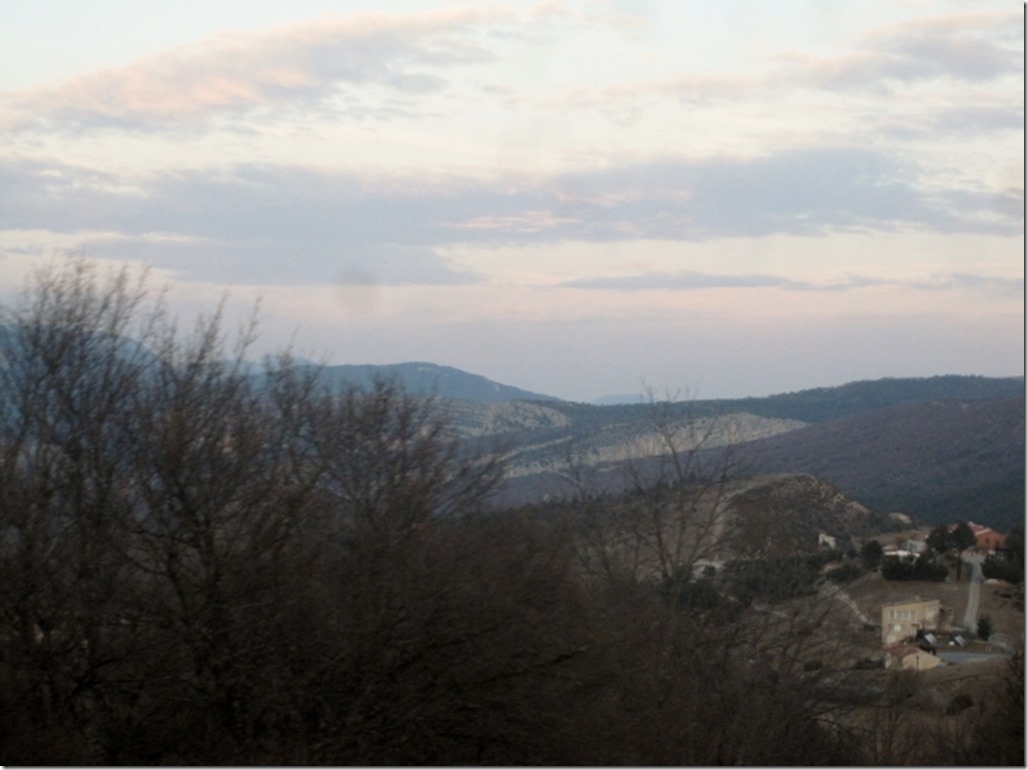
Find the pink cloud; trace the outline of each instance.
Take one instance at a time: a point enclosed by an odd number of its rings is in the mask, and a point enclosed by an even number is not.
[[[405,15],[365,14],[342,18],[335,17],[252,33],[224,33],[191,46],[163,52],[120,68],[94,72],[59,84],[0,95],[0,127],[12,130],[34,127],[87,127],[97,125],[125,125],[141,127],[188,121],[220,112],[242,111],[280,102],[318,102],[328,98],[344,84],[373,84],[399,90],[436,90],[446,83],[428,70],[491,59],[491,51],[475,36],[478,30],[491,25],[532,21],[507,9],[475,7]]]

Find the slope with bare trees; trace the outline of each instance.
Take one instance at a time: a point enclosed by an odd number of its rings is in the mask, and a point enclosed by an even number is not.
[[[217,311],[183,335],[151,296],[145,279],[76,260],[41,271],[18,305],[5,310],[0,370],[0,763],[37,765],[572,765],[850,764],[883,756],[896,763],[935,755],[870,752],[879,728],[852,718],[863,681],[826,627],[833,606],[806,579],[789,585],[772,569],[698,580],[694,570],[737,539],[732,452],[705,453],[688,431],[710,429],[655,411],[651,425],[663,448],[647,469],[624,467],[618,503],[582,484],[564,510],[498,510],[493,495],[503,475],[502,454],[469,451],[439,405],[382,380],[369,388],[333,388],[285,354],[267,361],[259,379],[244,359],[255,327],[227,336]],[[991,736],[1005,734],[1013,717],[998,705],[979,716]],[[969,734],[960,739],[968,757],[1009,758],[994,747]]]

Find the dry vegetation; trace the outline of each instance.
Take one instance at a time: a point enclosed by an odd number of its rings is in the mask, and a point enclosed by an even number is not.
[[[434,405],[381,382],[368,391],[325,391],[283,356],[256,378],[244,362],[246,343],[227,345],[215,315],[183,339],[158,309],[143,313],[145,292],[123,273],[104,278],[87,262],[40,274],[37,284],[7,319],[0,372],[0,761],[5,764],[200,765],[790,765],[913,764],[950,757],[985,764],[1021,762],[1009,737],[1023,722],[1023,700],[976,691],[954,721],[920,706],[925,691],[908,677],[858,668],[869,634],[850,604],[816,590],[818,561],[757,551],[722,582],[693,580],[692,571],[740,533],[730,506],[730,453],[710,464],[694,447],[678,448],[671,423],[655,420],[654,430],[667,447],[658,483],[628,473],[621,502],[586,494],[565,509],[496,511],[487,502],[502,473],[497,456],[468,456]],[[872,617],[883,586],[872,577],[854,584],[854,600]],[[930,752],[909,742],[928,718],[938,742]]]

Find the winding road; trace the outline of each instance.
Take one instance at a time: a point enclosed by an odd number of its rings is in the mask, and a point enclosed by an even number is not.
[[[971,634],[977,633],[977,623],[981,590],[981,586],[984,580],[982,568],[983,556],[976,554],[967,553],[962,555],[962,560],[971,566],[971,575],[969,585],[968,601],[963,620],[964,627]]]

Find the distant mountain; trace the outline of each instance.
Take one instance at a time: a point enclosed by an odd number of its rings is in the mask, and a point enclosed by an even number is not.
[[[763,397],[722,400],[705,400],[693,402],[696,408],[720,413],[744,411],[761,416],[791,419],[814,423],[867,413],[880,409],[905,404],[934,401],[977,401],[1014,397],[1025,393],[1024,377],[993,378],[980,376],[954,375],[943,375],[925,378],[888,378],[856,382],[834,387],[825,387]]]
[[[323,367],[322,374],[325,382],[331,386],[354,386],[360,388],[370,388],[378,378],[396,382],[412,395],[431,396],[451,400],[479,402],[495,402],[517,400],[554,402],[560,400],[553,397],[498,383],[479,375],[473,374],[451,367],[424,362],[410,362],[388,365],[337,365]]]
[[[705,446],[715,455],[731,445],[738,474],[807,473],[836,485],[847,494],[880,512],[900,511],[927,522],[971,519],[1005,530],[1024,519],[1025,424],[1023,379],[946,376],[921,379],[888,379],[761,398],[602,406],[561,402],[531,405],[470,405],[459,413],[459,427],[473,441],[489,441],[510,447],[510,472],[502,499],[519,503],[571,494],[568,459],[574,457],[596,490],[618,492],[624,470],[630,465],[636,474],[657,478],[661,461],[659,424],[671,429],[709,431]]]
[[[809,423],[816,423],[862,414],[897,405],[933,401],[976,401],[1013,397],[1024,393],[1025,383],[1022,377],[997,378],[969,375],[943,375],[926,378],[887,378],[870,381],[861,381],[833,387],[824,387],[768,396],[731,399],[702,399],[673,402],[626,396],[611,396],[604,405],[575,403],[566,403],[560,407],[577,425],[633,422],[652,419],[655,408],[664,414],[696,417],[743,413],[771,419],[783,419]]]
[[[455,368],[421,361],[390,365],[338,365],[318,368],[326,385],[368,388],[377,379],[393,380],[411,394],[438,397],[472,453],[503,447],[510,460],[505,499],[521,503],[570,493],[566,478],[573,465],[607,488],[617,490],[619,473],[630,464],[640,473],[659,472],[667,437],[674,434],[679,448],[700,455],[732,448],[741,473],[808,473],[824,480],[878,511],[901,511],[929,523],[968,518],[1004,530],[1025,519],[1025,385],[1023,377],[995,378],[950,375],[926,378],[884,379],[755,398],[598,405],[569,402],[493,381]],[[114,345],[119,354],[159,365],[161,359],[134,341],[117,339]],[[0,325],[0,341],[7,339],[12,331]]]
[[[932,523],[968,519],[979,521],[1004,530],[1025,520],[1025,398],[1023,392],[1016,397],[978,401],[931,401],[900,405],[808,426],[789,433],[752,441],[739,448],[739,460],[755,473],[806,472],[834,483],[850,495],[879,510],[898,511]]]

